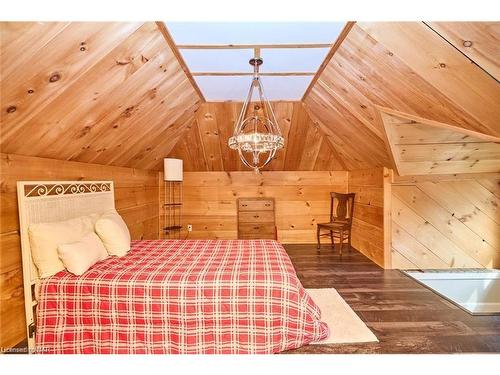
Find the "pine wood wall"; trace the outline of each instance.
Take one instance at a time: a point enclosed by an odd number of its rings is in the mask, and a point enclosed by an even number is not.
[[[184,159],[184,171],[248,171],[247,167],[240,161],[238,153],[228,147],[228,139],[233,133],[235,124],[243,103],[239,102],[208,102],[201,105],[196,114],[195,120],[188,126],[188,130],[178,142],[169,155],[171,157]],[[271,103],[285,141],[285,147],[278,152],[275,159],[262,170],[268,171],[277,170],[295,171],[302,170],[311,170],[322,171],[347,169],[333,149],[330,143],[323,133],[306,112],[302,103],[290,101],[277,101]]]
[[[390,196],[392,176],[392,171],[385,168],[373,168],[373,169],[349,171],[348,178],[348,191],[356,194],[354,207],[352,233],[352,246],[377,264],[383,268],[390,268],[391,261],[390,260],[390,204],[391,206]]]
[[[410,269],[427,268],[435,269],[448,268],[500,268],[500,178],[497,173],[497,177],[480,176],[460,177],[446,176],[439,179],[409,179],[397,181],[392,190],[392,268]]]
[[[500,172],[500,137],[495,137],[453,126],[423,119],[415,116],[403,115],[395,111],[385,109],[380,114],[386,133],[386,146],[391,155],[394,170],[400,175],[458,174],[481,173],[493,173]]]
[[[353,227],[353,246],[381,267],[390,268],[390,194],[392,171],[385,168],[375,168],[370,170],[346,171],[276,171],[257,174],[253,172],[185,172],[183,186],[184,192],[183,225],[193,224],[193,231],[188,238],[233,239],[237,238],[237,197],[273,197],[276,201],[276,219],[279,241],[283,243],[316,243],[316,223],[329,221],[330,191],[355,192],[356,196]],[[160,172],[160,186],[163,180]],[[186,237],[185,230],[180,237]],[[160,204],[160,216],[163,208]]]
[[[183,186],[184,192],[183,225],[192,224],[194,229],[189,238],[209,238],[232,239],[237,238],[237,211],[236,202],[238,197],[274,197],[276,202],[276,221],[278,232],[278,241],[285,243],[316,243],[316,222],[329,222],[330,191],[347,192],[347,171],[289,171],[262,172],[260,175],[250,171],[246,172],[185,172]]]
[[[14,346],[25,338],[23,283],[16,188],[16,182],[20,180],[113,180],[115,184],[115,201],[117,209],[127,223],[133,239],[153,239],[158,237],[158,191],[157,172],[127,168],[89,164],[7,154],[2,153],[0,162],[1,178],[1,202],[0,245],[0,346],[5,348]]]

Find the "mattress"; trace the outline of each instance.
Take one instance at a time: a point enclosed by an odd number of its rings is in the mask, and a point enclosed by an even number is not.
[[[64,271],[41,281],[37,315],[36,348],[39,353],[106,353],[211,354],[274,353],[294,348],[328,337],[328,327],[320,319],[320,311],[299,281],[292,264],[283,247],[274,240],[152,240],[148,241],[133,241],[131,251],[124,257],[110,257],[98,263],[81,276],[76,276]]]

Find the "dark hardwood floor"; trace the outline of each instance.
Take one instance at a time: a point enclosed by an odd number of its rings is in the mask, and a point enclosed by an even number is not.
[[[342,257],[328,245],[323,245],[320,254],[316,250],[315,245],[284,245],[295,267],[300,280],[305,288],[335,288],[344,299],[379,339],[379,343],[372,343],[336,345],[308,345],[286,353],[447,353],[500,352],[500,316],[472,316],[434,293],[397,270],[383,270],[357,251],[345,252]]]

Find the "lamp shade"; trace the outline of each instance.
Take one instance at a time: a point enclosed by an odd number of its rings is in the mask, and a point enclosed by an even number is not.
[[[183,181],[183,159],[164,158],[164,181]]]

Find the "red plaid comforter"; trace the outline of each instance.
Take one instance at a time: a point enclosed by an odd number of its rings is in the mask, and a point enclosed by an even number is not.
[[[95,265],[80,278],[64,271],[41,281],[37,321],[36,350],[45,353],[273,353],[294,348],[325,338],[328,334],[328,326],[320,321],[320,311],[301,285],[290,260],[284,249],[278,242],[269,240],[156,240],[152,241],[134,241],[130,252],[123,258],[111,257]]]

